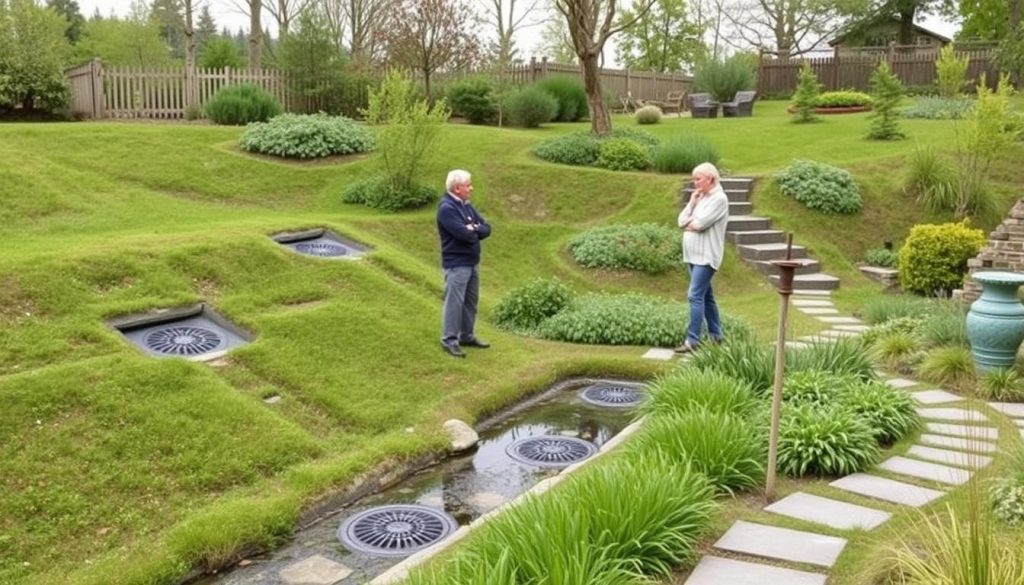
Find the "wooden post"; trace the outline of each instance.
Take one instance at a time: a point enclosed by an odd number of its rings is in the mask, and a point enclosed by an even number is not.
[[[791,259],[792,247],[792,232],[787,237],[786,259],[771,261],[774,265],[779,267],[779,281],[780,309],[776,344],[775,369],[771,415],[769,444],[768,465],[766,471],[766,482],[765,497],[768,502],[774,501],[777,461],[778,438],[782,400],[782,385],[785,362],[785,344],[788,315],[789,297],[793,291],[793,282],[796,268],[801,263]]]
[[[102,63],[99,58],[94,58],[90,64],[90,81],[92,108],[92,119],[101,119],[105,117],[105,110],[106,110]]]
[[[840,56],[839,45],[838,43],[834,46],[832,66],[831,85],[830,89],[837,91],[840,89],[839,81],[840,65]]]

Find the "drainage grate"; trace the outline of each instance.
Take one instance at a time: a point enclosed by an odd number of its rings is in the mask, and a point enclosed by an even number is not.
[[[368,251],[366,247],[331,231],[320,228],[296,232],[282,233],[272,236],[276,242],[300,254],[322,258],[341,259],[357,259]]]
[[[347,255],[349,251],[341,245],[332,243],[323,240],[311,242],[301,242],[293,245],[293,249],[300,253],[313,256],[328,257],[335,257]]]
[[[446,513],[429,507],[413,505],[388,505],[374,508],[361,512],[345,520],[336,532],[341,542],[352,551],[382,556],[405,556],[434,544],[451,534],[457,527],[457,522]]]
[[[597,384],[586,387],[579,396],[586,402],[598,406],[616,408],[631,408],[644,400],[645,394],[637,388],[619,384]]]
[[[543,467],[564,467],[576,462],[584,460],[597,452],[597,448],[589,442],[575,438],[546,435],[521,438],[506,447],[507,454],[514,459],[521,462]]]
[[[193,356],[211,351],[223,344],[223,339],[216,333],[208,329],[197,327],[185,327],[173,326],[156,330],[148,334],[145,339],[145,344],[151,349],[162,354]]]

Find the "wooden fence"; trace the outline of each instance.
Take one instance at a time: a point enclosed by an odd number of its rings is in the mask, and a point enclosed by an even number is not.
[[[71,109],[76,116],[84,118],[133,118],[176,119],[183,118],[190,103],[201,109],[212,95],[225,86],[241,83],[252,83],[273,94],[289,112],[315,112],[322,108],[319,100],[294,89],[286,75],[278,70],[196,69],[191,74],[184,68],[147,68],[110,66],[95,60],[65,72],[71,91]],[[668,92],[689,89],[691,78],[680,74],[665,74],[601,68],[602,88],[614,100],[627,95],[643,99],[663,99]],[[512,84],[522,85],[550,76],[568,76],[580,78],[580,66],[550,63],[545,59],[513,67],[508,73]],[[471,74],[467,73],[439,76],[440,80],[449,80]]]
[[[880,61],[885,60],[904,86],[933,86],[936,80],[935,63],[939,51],[910,50],[910,48],[893,45],[875,50],[864,49],[853,54],[840,54],[838,47],[832,56],[821,58],[773,58],[762,54],[758,71],[758,91],[760,95],[782,94],[792,92],[796,87],[800,69],[806,61],[825,88],[829,90],[852,89],[866,91],[869,87],[869,79]],[[957,55],[968,57],[968,79],[975,82],[984,72],[988,84],[994,85],[999,71],[993,62],[993,52],[989,49],[956,50]]]

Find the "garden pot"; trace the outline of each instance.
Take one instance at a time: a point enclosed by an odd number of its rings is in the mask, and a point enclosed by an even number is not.
[[[983,293],[971,306],[966,319],[967,334],[971,345],[972,356],[979,371],[1010,368],[1014,365],[1017,351],[1024,338],[1024,308],[1017,295],[1017,290],[1024,282],[1024,275],[1007,272],[986,271],[973,274],[972,278],[983,286]]]

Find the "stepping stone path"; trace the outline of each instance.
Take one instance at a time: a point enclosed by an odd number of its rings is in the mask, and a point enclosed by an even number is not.
[[[926,422],[918,444],[911,446],[904,456],[893,456],[877,465],[877,471],[850,474],[827,484],[831,489],[909,508],[917,508],[936,501],[946,495],[946,490],[971,480],[973,470],[990,465],[992,457],[980,454],[996,452],[997,428],[985,426]],[[750,557],[753,561],[708,555],[703,558],[684,585],[825,585],[828,574],[783,568],[777,563],[803,563],[830,569],[847,544],[844,538],[738,520],[714,545],[715,549]],[[827,526],[839,530],[871,530],[887,522],[893,514],[867,506],[856,505],[819,495],[795,492],[763,509],[770,512]],[[924,419],[987,422],[987,417],[979,411],[953,408],[917,408]],[[961,400],[959,396],[939,388],[910,393],[918,402],[925,405],[949,403]],[[1024,434],[1024,404],[990,403],[992,408],[1012,418]],[[917,386],[917,382],[894,377],[886,382],[896,389]],[[931,488],[905,481],[900,478],[931,482]],[[755,559],[765,559],[777,565],[768,565]],[[822,307],[816,303],[804,307]]]

